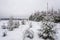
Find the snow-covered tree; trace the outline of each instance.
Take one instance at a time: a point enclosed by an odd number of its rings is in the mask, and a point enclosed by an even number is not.
[[[29,24],[30,28],[32,28],[32,22]]]
[[[14,22],[14,28],[18,28],[20,24],[19,21],[15,21],[17,22]]]
[[[7,36],[7,29],[4,29],[4,33],[3,31],[2,36],[3,37]]]
[[[7,27],[11,32],[13,30],[13,26],[14,22],[13,23],[13,18],[12,15],[9,19],[8,23],[8,27]]]
[[[49,40],[47,39],[51,40],[55,40],[55,36],[56,32],[54,25],[54,23],[48,22],[43,22],[42,28],[38,30],[41,32],[37,35],[40,37],[44,39],[45,40]]]
[[[1,25],[2,29],[6,29],[6,26],[4,22],[2,26]]]
[[[36,21],[43,21],[41,20],[45,21],[58,22],[60,22],[60,8],[58,11],[53,9],[52,7],[52,9],[47,11],[48,12],[44,11],[38,12],[40,11],[38,11],[33,14],[35,15],[31,15],[29,18],[29,20]]]
[[[25,21],[23,19],[21,23],[23,24],[21,25],[25,25]]]
[[[29,20],[33,20],[33,16],[32,14],[29,18]]]
[[[5,31],[3,34],[3,36],[4,38],[7,34]]]
[[[23,40],[25,40],[25,38],[33,39],[34,37],[34,32],[31,30],[26,30],[24,34]]]
[[[33,39],[34,37],[34,32],[31,30],[29,29],[32,28],[32,24],[30,22],[30,27],[26,30],[24,31],[23,40],[25,40],[25,38]]]

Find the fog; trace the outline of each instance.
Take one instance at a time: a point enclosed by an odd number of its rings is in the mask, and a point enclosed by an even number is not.
[[[0,0],[0,18],[3,17],[10,17],[10,16],[22,18],[28,18],[30,15],[39,10],[40,11],[48,9],[47,8],[47,3],[48,1],[48,6],[50,10],[52,8],[56,9],[60,8],[60,4],[59,6],[60,2],[60,0]]]

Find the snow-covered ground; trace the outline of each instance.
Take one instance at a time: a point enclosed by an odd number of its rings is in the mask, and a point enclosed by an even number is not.
[[[42,22],[28,21],[24,21],[26,22],[25,25],[22,25],[20,20],[19,23],[20,21],[20,25],[17,29],[16,27],[13,31],[10,31],[6,29],[2,29],[2,27],[1,27],[3,24],[4,23],[7,27],[8,21],[0,21],[0,40],[23,40],[24,36],[26,34],[24,34],[27,29],[29,28],[29,24],[32,22],[32,28],[28,29],[31,30],[32,30],[34,35],[33,39],[25,38],[24,40],[44,40],[40,38],[39,39],[37,32],[38,34],[38,29],[40,29]],[[57,40],[60,40],[60,23],[56,23],[56,28],[57,26],[56,30],[57,28],[57,35],[56,33],[57,37]],[[2,36],[5,31],[7,34],[5,37]]]

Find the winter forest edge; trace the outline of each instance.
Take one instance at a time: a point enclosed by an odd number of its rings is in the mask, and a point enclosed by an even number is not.
[[[60,9],[56,10],[53,9],[53,8],[49,10],[48,11],[48,7],[47,10],[43,11],[36,11],[29,16],[28,19],[24,18],[25,19],[15,18],[13,17],[15,16],[11,16],[8,18],[0,18],[0,40],[60,40]]]

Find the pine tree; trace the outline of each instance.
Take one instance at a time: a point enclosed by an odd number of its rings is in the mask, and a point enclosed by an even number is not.
[[[39,37],[43,38],[45,40],[49,39],[50,40],[55,40],[55,37],[54,39],[56,32],[54,29],[54,24],[49,22],[43,22],[42,28],[39,30],[41,32],[37,35],[39,35]]]

